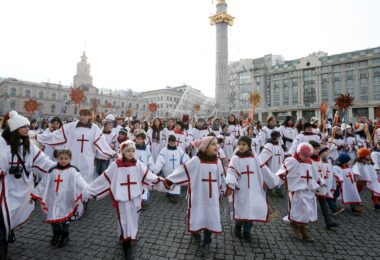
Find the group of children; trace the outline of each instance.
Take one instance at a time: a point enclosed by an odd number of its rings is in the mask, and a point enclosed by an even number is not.
[[[40,200],[43,211],[47,213],[47,222],[52,225],[53,234],[51,244],[63,247],[68,243],[70,221],[77,218],[81,203],[91,199],[100,199],[110,195],[117,211],[119,226],[118,231],[127,259],[133,258],[131,241],[137,240],[138,222],[143,200],[148,200],[150,191],[155,190],[167,193],[169,200],[174,203],[178,202],[182,185],[187,187],[187,202],[188,230],[197,241],[201,240],[200,232],[203,231],[203,251],[206,256],[210,254],[211,233],[222,233],[219,202],[226,198],[231,207],[231,217],[235,222],[234,234],[251,242],[252,222],[268,222],[270,210],[267,198],[268,190],[273,189],[279,196],[283,196],[286,189],[289,200],[289,214],[283,220],[289,221],[295,237],[308,241],[314,240],[308,223],[317,221],[317,205],[319,204],[327,229],[333,228],[339,225],[329,214],[337,215],[345,209],[336,206],[337,199],[350,206],[353,214],[360,215],[363,209],[360,193],[366,188],[371,191],[374,208],[380,211],[378,200],[380,185],[378,178],[380,167],[380,141],[374,151],[364,148],[359,149],[355,161],[343,149],[332,159],[332,141],[327,145],[321,145],[321,139],[307,123],[303,131],[288,145],[289,151],[283,150],[290,138],[285,139],[283,134],[270,125],[261,133],[259,138],[255,128],[249,125],[244,131],[229,125],[222,127],[211,127],[211,132],[203,121],[193,129],[191,138],[184,132],[182,123],[171,123],[176,126],[169,131],[155,129],[145,132],[137,128],[127,130],[119,129],[118,134],[109,139],[118,153],[117,158],[106,166],[98,164],[98,177],[92,181],[85,180],[81,177],[80,170],[70,163],[73,156],[69,148],[59,149],[57,153],[57,164],[41,180],[32,193],[32,199]],[[105,129],[104,135],[112,134],[112,127]],[[264,137],[265,145],[261,142]],[[133,136],[129,135],[133,130]],[[159,142],[165,140],[164,144]]]

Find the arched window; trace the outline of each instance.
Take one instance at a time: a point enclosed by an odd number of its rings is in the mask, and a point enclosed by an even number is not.
[[[26,91],[25,89],[25,97],[31,97],[31,92],[28,88]]]
[[[11,109],[14,110],[16,109],[16,102],[15,101],[11,101],[10,104]]]
[[[38,95],[39,97],[39,99],[44,99],[44,92],[42,91],[40,91]]]
[[[15,88],[11,88],[10,90],[10,94],[11,96],[15,96],[16,94],[16,89]]]
[[[121,107],[124,108],[124,104],[125,106],[124,102],[121,102]]]
[[[56,100],[56,94],[54,93],[52,93],[51,98],[52,100]]]
[[[55,113],[56,108],[55,104],[52,104],[51,107],[51,113]]]

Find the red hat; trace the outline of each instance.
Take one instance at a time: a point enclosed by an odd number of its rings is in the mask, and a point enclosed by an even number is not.
[[[370,155],[371,154],[371,150],[370,150],[366,148],[360,148],[357,152],[358,159],[359,158],[364,158]]]

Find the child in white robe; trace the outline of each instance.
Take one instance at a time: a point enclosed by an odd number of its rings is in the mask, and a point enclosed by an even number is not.
[[[226,180],[227,190],[226,196],[228,197],[232,194],[233,198],[232,201],[233,213],[232,217],[236,222],[234,233],[237,237],[241,237],[241,232],[243,228],[243,236],[249,243],[251,240],[251,229],[254,221],[257,222],[267,222],[269,214],[269,207],[266,194],[266,188],[272,188],[279,184],[280,180],[278,176],[269,171],[262,171],[259,161],[252,151],[251,146],[251,138],[247,136],[240,136],[238,143],[238,150],[231,160],[227,172]]]
[[[372,197],[374,208],[376,212],[380,212],[380,206],[378,201],[378,197],[380,194],[380,184],[377,173],[374,167],[373,163],[371,159],[371,150],[364,148],[360,148],[357,153],[357,159],[353,166],[353,173],[360,176],[357,183],[358,192],[360,193],[365,187],[372,193]]]
[[[172,173],[181,165],[185,163],[190,159],[188,155],[180,148],[176,146],[176,139],[174,135],[169,135],[168,141],[168,145],[166,147],[162,148],[156,161],[155,166],[154,172],[158,174],[162,170],[164,177],[168,176]],[[168,191],[167,195],[170,202],[174,203],[178,203],[179,198],[181,190],[181,187],[177,184],[172,191]]]
[[[226,156],[227,160],[229,160],[232,158],[236,144],[236,140],[234,136],[232,135],[231,134],[228,126],[227,125],[223,125],[222,128],[222,135],[224,139],[223,142],[223,149],[224,153]]]
[[[185,131],[183,131],[183,124],[181,121],[177,121],[173,130],[174,131],[169,132],[169,134],[167,137],[170,135],[174,135],[176,137],[177,141],[177,147],[181,147],[180,148],[185,151],[188,146],[188,139],[187,135]]]
[[[371,158],[374,164],[374,168],[379,176],[380,176],[380,140],[378,140],[378,141],[375,148],[373,150],[371,154]]]
[[[105,121],[102,132],[105,137],[106,140],[111,149],[115,151],[116,141],[117,134],[113,131],[113,122],[111,121]],[[97,151],[95,157],[95,166],[97,174],[100,175],[109,165],[112,159],[108,157]]]
[[[145,143],[146,137],[146,133],[141,131],[137,131],[134,133],[135,137],[134,141],[136,146],[135,159],[138,160],[145,165],[148,169],[150,171],[154,173],[154,163],[151,151],[150,150],[150,146]],[[148,188],[149,187],[144,187],[144,192],[142,196],[142,199],[146,202],[149,200],[150,192]]]
[[[317,206],[315,192],[319,186],[318,182],[321,182],[317,172],[314,171],[310,158],[313,153],[313,147],[308,143],[300,143],[297,148],[297,152],[293,156],[286,159],[277,173],[278,176],[285,181],[288,190],[289,202],[289,213],[288,218],[290,221],[295,237],[307,241],[313,241],[314,239],[309,228],[309,223],[317,221]]]
[[[188,192],[187,196],[188,204],[188,230],[196,240],[200,240],[200,231],[204,230],[203,250],[205,256],[209,255],[211,239],[211,233],[221,234],[222,230],[220,216],[219,201],[223,196],[225,188],[225,182],[223,166],[217,156],[219,148],[217,138],[210,136],[194,142],[195,147],[199,150],[197,156],[195,156],[183,165],[178,168],[170,175],[165,180],[165,185],[168,187],[173,184],[178,185],[188,183]]]
[[[340,187],[342,203],[346,205],[350,205],[351,211],[354,215],[361,215],[363,208],[361,205],[362,203],[357,187],[356,183],[361,175],[356,173],[354,173],[350,166],[350,161],[351,159],[349,155],[343,153],[338,156],[337,162],[337,166],[333,167],[339,176]]]
[[[100,199],[110,194],[116,208],[118,216],[118,229],[119,239],[123,242],[124,252],[128,260],[133,257],[132,253],[131,240],[137,240],[139,213],[141,209],[143,186],[153,186],[161,191],[165,191],[163,184],[162,179],[149,171],[144,164],[134,158],[134,154],[136,149],[133,141],[128,140],[121,144],[120,153],[120,157],[109,166],[104,173],[87,186],[86,197]]]
[[[249,126],[248,128],[247,126],[247,131],[248,135],[251,139],[251,145],[252,151],[257,158],[260,154],[260,146],[261,144],[260,139],[258,135],[256,135],[256,132],[253,126]]]
[[[63,149],[58,151],[57,157],[58,161],[57,165],[50,169],[49,174],[45,175],[31,194],[32,198],[40,201],[42,210],[46,215],[46,222],[51,224],[53,233],[51,245],[60,247],[64,247],[69,242],[69,229],[70,219],[77,211],[80,205],[80,201],[82,197],[82,193],[86,187],[88,185],[81,176],[78,169],[74,166],[70,165],[72,154],[69,149]]]

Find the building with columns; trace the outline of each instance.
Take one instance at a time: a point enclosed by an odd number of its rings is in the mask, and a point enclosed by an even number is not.
[[[247,113],[250,107],[248,99],[250,93],[256,90],[260,92],[262,97],[262,103],[255,111],[255,119],[264,120],[271,114],[281,119],[290,114],[295,118],[303,117],[308,119],[314,116],[320,118],[320,102],[328,102],[330,109],[327,116],[332,117],[336,113],[333,107],[335,103],[335,98],[342,94],[348,93],[355,98],[354,105],[348,112],[350,121],[355,121],[360,115],[374,120],[380,113],[380,47],[333,55],[322,52],[313,53],[300,59],[286,61],[279,55],[268,55],[255,59],[246,59],[230,63],[229,68],[230,72],[229,85],[234,91],[231,104],[233,113]]]

